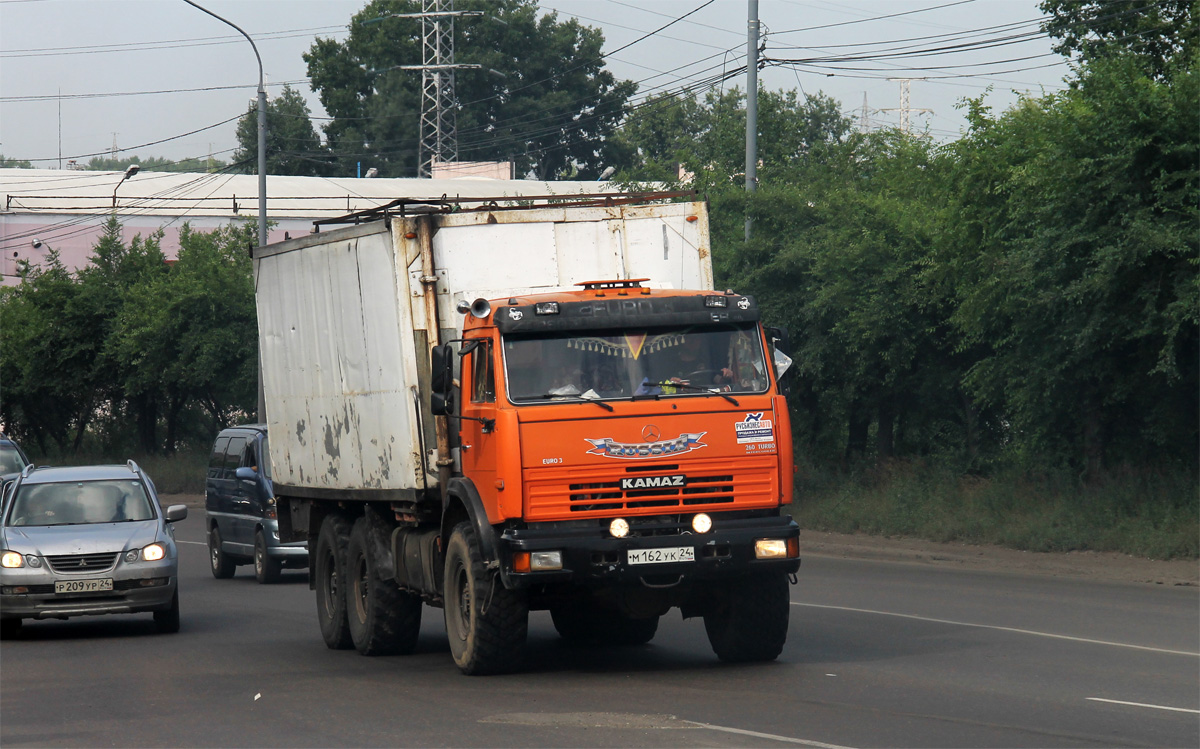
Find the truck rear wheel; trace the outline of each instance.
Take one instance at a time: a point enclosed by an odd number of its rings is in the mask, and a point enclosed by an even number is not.
[[[345,578],[345,553],[350,533],[349,521],[339,515],[328,515],[322,523],[318,536],[312,567],[319,624],[324,641],[329,649],[349,649],[353,644],[349,631],[346,610],[346,597],[343,589]]]
[[[349,631],[355,647],[361,655],[411,654],[415,650],[420,628],[422,602],[420,598],[400,590],[395,581],[382,579],[378,560],[372,549],[366,517],[355,522],[351,531],[346,556],[346,609]]]
[[[460,670],[468,676],[511,672],[520,666],[528,627],[528,603],[522,594],[505,588],[496,575],[489,575],[476,542],[474,530],[469,522],[462,522],[454,528],[447,546],[444,581],[445,589],[444,613],[451,653]]]
[[[763,575],[757,575],[728,585],[718,609],[704,616],[705,627],[712,649],[722,661],[731,662],[767,661],[775,659],[783,649],[787,634],[790,610],[787,573],[780,572]]]
[[[616,610],[599,608],[586,604],[579,604],[552,608],[550,614],[555,628],[561,637],[570,642],[625,646],[642,645],[652,640],[656,633],[660,617],[632,618]]]

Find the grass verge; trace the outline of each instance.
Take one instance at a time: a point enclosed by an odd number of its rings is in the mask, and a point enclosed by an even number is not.
[[[1083,550],[1114,551],[1151,559],[1183,559],[1200,557],[1200,490],[1195,476],[1187,469],[1133,469],[1114,472],[1098,480],[1085,483],[1066,473],[1027,474],[1007,471],[988,477],[964,476],[948,469],[921,463],[894,462],[877,468],[842,473],[802,466],[796,482],[797,491],[792,513],[802,528],[834,532],[913,537],[934,541],[994,544],[1022,550],[1047,552]]]

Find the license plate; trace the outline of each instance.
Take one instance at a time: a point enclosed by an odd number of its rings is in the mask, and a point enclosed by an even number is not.
[[[61,581],[55,582],[55,594],[65,594],[87,592],[100,592],[113,590],[113,581],[110,577],[105,579],[97,579],[70,581]]]
[[[644,549],[632,549],[627,552],[627,560],[630,565],[685,562],[693,562],[695,558],[695,548],[690,546],[675,547]]]

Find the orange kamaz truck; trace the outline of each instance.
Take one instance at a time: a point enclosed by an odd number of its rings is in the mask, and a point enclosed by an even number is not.
[[[642,644],[654,638],[660,617],[677,607],[684,618],[701,617],[715,654],[725,661],[774,660],[785,644],[789,619],[789,584],[800,566],[797,526],[783,510],[792,500],[793,470],[789,416],[779,380],[788,364],[782,332],[764,326],[753,296],[713,289],[706,204],[644,193],[533,200],[403,201],[343,218],[343,229],[322,221],[317,233],[254,251],[263,384],[281,537],[307,541],[320,630],[327,645],[372,654],[412,652],[425,605],[442,608],[453,659],[467,675],[519,669],[531,610],[547,610],[560,636],[581,643]]]

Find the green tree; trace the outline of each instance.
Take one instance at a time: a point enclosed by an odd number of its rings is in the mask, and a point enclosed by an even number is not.
[[[239,414],[252,413],[256,400],[257,328],[251,267],[245,248],[254,243],[255,226],[249,222],[222,227],[207,233],[193,231],[187,224],[181,229],[179,257],[167,274],[145,276],[130,288],[118,313],[106,350],[120,366],[123,387],[128,393],[153,394],[162,407],[163,433],[161,443],[171,453],[185,436],[209,438]]]
[[[1131,54],[1143,62],[1145,72],[1156,78],[1170,78],[1172,69],[1189,64],[1196,54],[1200,31],[1197,21],[1195,0],[1158,0],[1152,3],[1141,0],[1043,0],[1039,8],[1051,17],[1042,25],[1045,32],[1059,40],[1053,50],[1066,56],[1078,51],[1085,62],[1113,56]]]
[[[126,170],[130,165],[137,164],[141,170],[145,171],[182,173],[213,172],[223,169],[227,164],[221,160],[208,157],[191,157],[176,161],[160,157],[152,157],[145,159],[135,156],[118,158],[92,157],[86,166],[87,171],[110,171],[121,172]]]
[[[1195,466],[1197,435],[1200,294],[1197,195],[1200,190],[1200,148],[1196,120],[1200,99],[1195,63],[1169,84],[1149,76],[1139,55],[1126,53],[1090,61],[1072,90],[1024,102],[995,118],[978,101],[971,104],[971,133],[954,147],[957,164],[951,229],[938,263],[951,277],[958,303],[951,320],[979,355],[966,380],[979,399],[1003,410],[1010,426],[1005,438],[1030,461],[1045,460],[1074,464],[1095,473],[1107,464],[1177,458]]]
[[[556,13],[544,14],[533,0],[468,0],[458,5],[457,10],[482,10],[484,15],[455,20],[456,62],[481,65],[479,69],[461,69],[455,75],[455,94],[461,105],[455,112],[461,160],[514,160],[518,173],[546,180],[560,177],[595,178],[607,164],[618,157],[608,143],[636,86],[628,81],[618,82],[604,67],[601,32],[571,19],[559,21]],[[351,19],[350,34],[344,42],[318,38],[305,57],[313,87],[333,120],[324,126],[325,135],[343,173],[353,173],[357,163],[378,169],[382,176],[416,176],[419,156],[422,72],[394,68],[422,63],[421,20],[391,14],[420,12],[422,6],[414,0],[374,0]]]
[[[329,155],[311,121],[311,113],[302,95],[286,84],[280,95],[267,103],[266,113],[267,129],[266,133],[267,171],[270,175],[318,176],[329,173],[330,167]],[[233,157],[238,172],[257,174],[258,145],[257,100],[249,105],[247,113],[239,120],[236,132],[239,146]]]
[[[22,160],[6,157],[2,154],[0,154],[0,168],[21,168],[28,169],[33,168],[32,163],[26,160]]]

